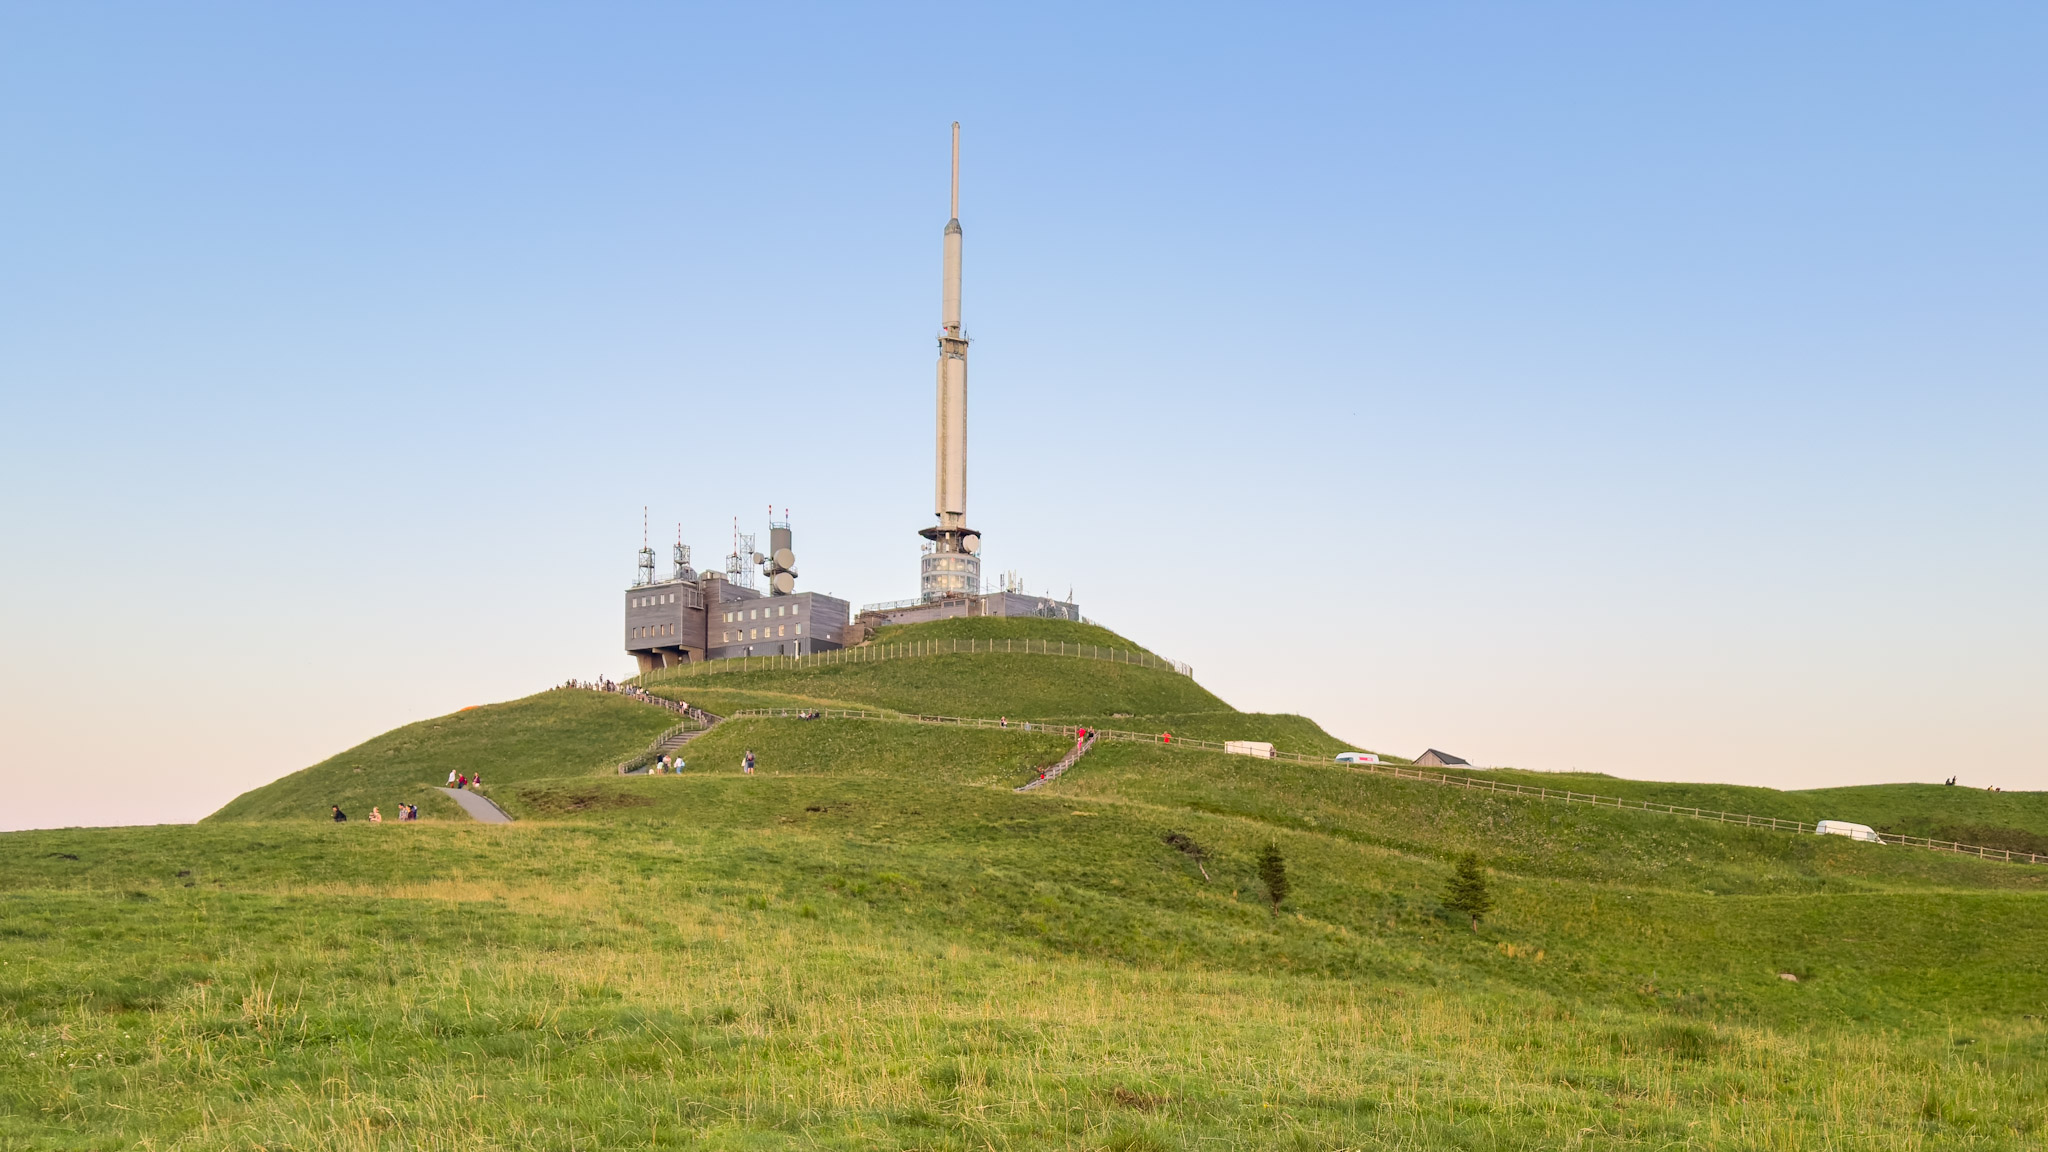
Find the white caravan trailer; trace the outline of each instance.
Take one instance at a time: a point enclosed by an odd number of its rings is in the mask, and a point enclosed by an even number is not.
[[[1380,763],[1380,758],[1375,754],[1358,751],[1348,751],[1339,753],[1335,757],[1335,763],[1356,763],[1375,764]]]
[[[1816,834],[1847,836],[1855,840],[1866,841],[1880,844],[1884,843],[1877,832],[1869,826],[1844,821],[1830,820],[1822,820],[1817,824]]]
[[[1271,742],[1249,741],[1225,741],[1225,749],[1226,753],[1273,759],[1274,746]]]

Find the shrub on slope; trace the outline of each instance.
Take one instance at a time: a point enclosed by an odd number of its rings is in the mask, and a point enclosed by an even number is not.
[[[1057,783],[1058,796],[1136,802],[1251,819],[1275,827],[1305,830],[1446,861],[1476,851],[1491,865],[1533,876],[1721,894],[1799,894],[1863,890],[1899,883],[1945,883],[2048,891],[2048,867],[2029,867],[1853,842],[1845,838],[1762,831],[1671,816],[1511,797],[1324,767],[1140,745],[1103,744]]]
[[[327,819],[329,805],[340,804],[352,819],[363,819],[376,804],[392,819],[400,802],[420,804],[423,816],[458,816],[454,804],[432,789],[443,785],[450,770],[472,775],[481,769],[490,788],[524,779],[608,773],[677,721],[670,713],[619,697],[577,690],[554,690],[521,699],[467,710],[393,730],[320,763],[237,797],[208,820]]]

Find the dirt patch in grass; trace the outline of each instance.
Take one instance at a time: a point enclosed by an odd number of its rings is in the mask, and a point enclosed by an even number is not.
[[[651,806],[654,802],[647,797],[612,789],[592,788],[558,789],[519,789],[517,793],[523,805],[542,815],[573,815],[591,812]]]

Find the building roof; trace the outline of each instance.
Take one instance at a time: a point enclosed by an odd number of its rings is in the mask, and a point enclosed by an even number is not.
[[[1432,748],[1427,750],[1414,760],[1414,764],[1428,766],[1470,766],[1469,762],[1459,757]]]

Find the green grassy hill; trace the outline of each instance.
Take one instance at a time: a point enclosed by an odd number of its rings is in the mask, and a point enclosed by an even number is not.
[[[1814,822],[1824,819],[1850,820],[1884,831],[2028,852],[2048,853],[2048,792],[1988,792],[1972,788],[1926,784],[1886,784],[1794,791],[1732,785],[1673,783],[1631,780],[1593,773],[1540,773],[1506,770],[1486,770],[1472,774],[1528,784],[1679,805]]]
[[[611,769],[669,723],[668,713],[615,697],[560,691],[407,727],[237,800],[204,825],[0,835],[0,1147],[1370,1148],[2033,1149],[2048,1125],[2048,869],[1452,789],[1315,765],[1106,743],[1049,788],[1013,792],[1068,748],[1061,735],[858,720],[733,720],[690,744],[683,775],[621,778]],[[1180,677],[1075,658],[974,655],[708,677],[663,688],[714,709],[838,703],[1266,740],[1318,753],[1344,747],[1302,717],[1241,715]],[[1786,793],[1575,778],[1579,789],[1808,817],[1808,812],[2032,829],[2041,796],[1908,787]],[[326,797],[416,790],[477,759],[518,824],[322,825]],[[1439,902],[1455,859],[1480,856],[1497,904],[1477,933]],[[1291,890],[1274,910],[1255,862],[1269,844],[1285,856]]]
[[[353,818],[363,818],[375,804],[391,817],[399,802],[419,804],[422,818],[468,819],[454,803],[432,789],[445,784],[450,771],[472,776],[481,771],[490,789],[521,780],[611,772],[678,720],[673,714],[616,696],[576,690],[555,690],[509,702],[475,708],[399,728],[236,798],[208,820],[329,819],[329,806],[338,804]]]

